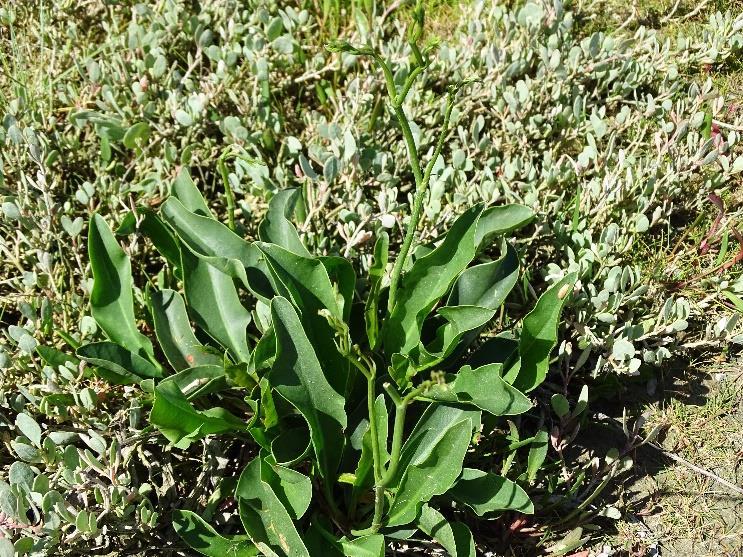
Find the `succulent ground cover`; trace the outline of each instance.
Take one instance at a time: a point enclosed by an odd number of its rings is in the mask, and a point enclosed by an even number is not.
[[[357,302],[390,285],[395,261],[425,261],[431,246],[444,245],[465,218],[514,203],[533,216],[489,243],[454,276],[481,266],[519,268],[505,300],[494,308],[471,351],[495,345],[507,330],[521,339],[538,298],[563,293],[564,305],[546,375],[526,386],[529,410],[487,422],[466,450],[466,469],[502,478],[534,506],[483,509],[434,493],[430,510],[447,518],[452,537],[469,527],[478,553],[644,555],[658,546],[671,554],[718,554],[740,551],[739,494],[661,455],[653,444],[740,486],[740,375],[735,372],[743,306],[741,203],[743,107],[740,63],[743,23],[740,5],[513,2],[426,3],[424,27],[412,3],[216,2],[199,7],[182,2],[11,3],[0,7],[0,251],[0,432],[0,552],[38,555],[194,553],[187,532],[200,531],[248,548],[246,527],[237,478],[254,468],[271,491],[274,465],[299,485],[293,504],[307,502],[307,481],[318,509],[350,489],[359,524],[315,524],[306,516],[290,520],[297,533],[328,531],[348,554],[355,530],[374,527],[374,500],[361,495],[355,467],[328,496],[323,468],[292,470],[248,433],[235,434],[234,413],[270,422],[261,388],[254,355],[274,320],[297,343],[292,311],[303,316],[299,295],[257,305],[261,290],[231,262],[234,254],[210,252],[206,232],[189,237],[177,225],[195,214],[252,246],[264,242],[324,265],[330,285],[342,285],[346,260],[353,269]],[[345,328],[359,325],[327,298],[321,323],[331,344],[315,352],[324,359],[334,352],[364,366],[375,345],[373,317],[384,323],[384,299],[367,315],[373,335],[344,344]],[[214,277],[216,265],[236,274],[220,283],[235,299],[214,313],[205,278],[189,282],[184,268]],[[124,284],[134,323],[117,339],[110,333],[131,318],[106,314],[112,276]],[[188,376],[193,363],[162,341],[172,320],[204,360],[200,376]],[[425,368],[429,351],[395,349],[397,389],[404,389],[411,369]],[[417,533],[388,543],[399,550],[435,552],[436,536],[419,523]],[[447,339],[454,322],[441,312],[419,334]],[[368,460],[371,440],[360,419],[348,444]],[[391,441],[396,402],[380,381],[373,394],[392,398],[371,413],[389,412]],[[410,229],[415,230],[410,258],[398,257]],[[277,421],[273,431],[302,436],[303,430]],[[420,196],[415,168],[430,181]],[[424,164],[407,162],[411,142]],[[389,76],[380,73],[377,57],[389,62]],[[118,272],[102,271],[101,252]],[[448,105],[446,90],[465,84]],[[577,277],[569,297],[562,289],[573,274]],[[181,419],[166,423],[169,404]],[[365,535],[376,544],[381,527]],[[391,499],[400,486],[380,490]]]

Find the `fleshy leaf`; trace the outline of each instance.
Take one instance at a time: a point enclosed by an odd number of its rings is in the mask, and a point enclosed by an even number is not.
[[[296,204],[300,198],[301,190],[297,189],[286,189],[276,193],[269,203],[268,211],[264,219],[259,226],[259,237],[262,241],[278,245],[298,255],[310,258],[310,254],[304,246],[294,225],[289,219],[292,215]]]
[[[235,493],[239,507],[240,516],[246,531],[253,542],[263,554],[271,556],[288,557],[311,557],[297,530],[289,513],[269,483],[263,480],[260,459],[256,458],[247,465],[241,474]]]
[[[154,366],[151,362],[113,342],[104,341],[83,345],[77,349],[76,355],[87,362],[114,374],[114,376],[105,376],[117,383],[126,383],[135,382],[142,378],[162,378],[162,371]],[[116,377],[120,377],[121,381],[117,381]]]
[[[184,167],[180,171],[174,181],[172,187],[172,193],[190,212],[195,213],[201,216],[214,218],[202,195],[191,178],[189,170]]]
[[[210,353],[196,338],[191,328],[183,299],[178,292],[168,289],[153,293],[151,297],[151,304],[156,335],[163,351],[171,366],[177,371],[197,366],[222,364],[223,359],[215,354]]]
[[[367,424],[367,428],[362,438],[361,455],[355,472],[354,489],[355,493],[372,486],[374,480],[373,475],[373,458],[371,428]],[[384,395],[380,394],[375,401],[375,413],[377,424],[376,428],[382,466],[386,464],[389,458],[387,447],[388,441],[388,424],[389,420]]]
[[[523,205],[513,204],[508,205],[489,207],[483,211],[478,223],[475,239],[476,251],[480,251],[488,246],[491,242],[493,237],[507,233],[522,227],[532,221],[535,216],[534,212],[529,208]]]
[[[198,398],[215,392],[219,392],[228,388],[227,377],[224,367],[215,365],[204,365],[190,368],[170,376],[163,380],[163,382],[171,381],[175,383],[188,400],[194,400]]]
[[[469,366],[464,366],[457,374],[453,388],[460,402],[469,402],[486,411],[496,416],[515,415],[528,411],[532,406],[531,402],[526,396],[501,378],[501,364],[490,364],[474,369]]]
[[[276,245],[260,243],[258,245],[265,256],[268,268],[279,294],[292,302],[298,313],[305,333],[313,348],[327,379],[337,392],[345,392],[349,365],[348,360],[338,352],[335,342],[335,332],[324,316],[319,313],[325,309],[330,312],[334,318],[343,321],[344,316],[339,304],[339,293],[330,280],[326,267],[319,258],[309,258],[298,256]]]
[[[460,274],[475,257],[475,236],[478,219],[483,209],[479,206],[470,209],[457,219],[444,238],[441,244],[428,254],[416,260],[408,272],[403,275],[398,292],[397,302],[386,322],[383,333],[385,349],[388,354],[400,353],[405,355],[418,346],[423,322],[435,305],[446,293]],[[400,386],[408,384],[409,378],[396,373],[393,377]]]
[[[391,483],[396,486],[402,473],[409,465],[423,463],[430,455],[432,450],[438,443],[443,435],[455,424],[464,420],[469,420],[473,431],[479,428],[480,424],[481,414],[480,410],[473,410],[446,404],[437,403],[431,405],[426,409],[403,446],[400,455],[397,478]]]
[[[154,354],[150,340],[138,331],[135,319],[132,290],[133,286],[130,260],[119,245],[105,220],[99,214],[94,214],[89,226],[88,248],[93,278],[93,285],[90,298],[91,314],[109,339],[130,351],[146,357]]]
[[[472,534],[469,529],[464,523],[458,522],[449,523],[441,513],[428,505],[423,505],[417,524],[419,528],[447,551],[451,557],[475,557],[475,547]]]
[[[420,511],[422,504],[427,502],[433,497],[447,492],[455,483],[463,465],[464,457],[472,437],[472,422],[468,419],[464,419],[445,430],[436,445],[429,450],[428,455],[422,462],[409,465],[405,470],[386,520],[386,525],[391,527],[403,525],[415,521]]]
[[[549,365],[550,354],[557,342],[557,330],[562,308],[572,289],[577,279],[577,274],[573,273],[568,275],[544,292],[538,301],[535,307],[524,319],[519,348],[521,362],[520,369],[513,385],[521,391],[527,392],[533,389],[543,382],[546,377]]]
[[[504,477],[494,474],[475,469],[465,468],[460,479],[449,493],[454,499],[468,506],[479,516],[495,511],[515,510],[527,514],[533,514],[534,510],[533,504],[527,494],[519,485]]]
[[[150,415],[150,422],[158,428],[169,441],[179,448],[186,448],[195,440],[200,439],[208,435],[243,429],[246,427],[245,421],[235,416],[223,408],[217,407],[202,411],[195,409],[189,402],[176,383],[172,381],[163,381],[156,386],[154,402]]]
[[[194,320],[203,330],[224,347],[239,361],[249,362],[250,352],[246,341],[247,328],[251,319],[250,313],[244,308],[239,298],[233,279],[184,249],[181,253],[185,295]]]
[[[162,205],[160,213],[164,221],[172,227],[186,249],[201,260],[240,282],[260,299],[269,300],[273,294],[273,289],[266,274],[265,266],[261,261],[261,254],[255,245],[244,240],[223,224],[213,219],[193,213],[177,199],[171,197]]]
[[[173,513],[173,527],[176,532],[186,543],[190,547],[201,554],[210,557],[253,557],[258,555],[258,549],[244,536],[237,536],[229,538],[220,535],[198,515],[190,511],[176,509]]]
[[[344,442],[343,431],[347,423],[344,397],[335,391],[324,375],[323,371],[295,310],[289,301],[281,297],[276,297],[271,304],[271,312],[276,338],[276,358],[268,379],[273,388],[302,414],[309,426],[313,447],[321,475],[328,481],[333,477],[340,461]]]

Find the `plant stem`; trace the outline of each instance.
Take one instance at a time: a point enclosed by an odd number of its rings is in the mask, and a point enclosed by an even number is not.
[[[431,381],[426,381],[411,391],[403,399],[389,382],[384,385],[385,389],[395,401],[396,409],[393,433],[393,439],[389,465],[381,477],[376,478],[374,489],[375,499],[374,515],[370,532],[375,533],[380,529],[384,505],[385,489],[394,478],[398,467],[403,439],[405,420],[407,408],[411,401],[430,387]],[[378,464],[381,473],[382,466],[377,452],[375,459],[375,477]]]
[[[447,104],[444,120],[433,155],[426,167],[425,174],[421,176],[420,162],[408,121],[402,107],[398,106],[394,107],[394,111],[400,123],[406,143],[408,147],[408,152],[416,183],[416,188],[410,220],[400,252],[395,261],[391,275],[388,302],[388,312],[392,312],[395,306],[398,287],[404,265],[408,257],[422,212],[423,203],[428,187],[435,162],[440,155],[448,128],[453,105],[453,93],[448,93]]]

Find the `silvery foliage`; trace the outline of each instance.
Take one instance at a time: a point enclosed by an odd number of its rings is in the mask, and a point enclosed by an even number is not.
[[[59,3],[57,17],[70,20],[51,65],[70,72],[52,88],[30,83],[24,92],[16,88],[0,113],[0,233],[2,304],[13,320],[0,340],[0,427],[15,464],[4,467],[0,487],[0,528],[17,535],[17,550],[40,554],[60,542],[102,545],[148,531],[159,519],[148,498],[149,489],[163,495],[170,487],[132,476],[131,460],[149,457],[137,436],[142,410],[136,392],[115,393],[131,406],[108,408],[108,391],[66,361],[41,362],[34,351],[52,339],[53,324],[72,334],[78,341],[95,336],[95,323],[85,314],[89,287],[82,250],[83,216],[93,206],[118,218],[136,198],[143,203],[163,195],[179,164],[202,168],[201,180],[213,199],[224,190],[213,174],[216,158],[229,149],[228,178],[238,196],[238,211],[261,214],[272,191],[304,184],[309,208],[303,232],[314,246],[356,255],[368,265],[371,240],[379,229],[400,226],[400,201],[410,194],[411,177],[399,174],[394,125],[378,106],[379,92],[367,66],[353,56],[334,57],[317,44],[318,23],[313,14],[265,0],[238,10],[227,3],[216,3],[195,14],[180,0],[170,0],[154,6],[117,7],[101,17],[106,31],[98,48],[86,48],[92,31],[74,20],[76,2]],[[433,237],[472,201],[523,202],[540,210],[542,223],[522,241],[526,260],[551,262],[533,282],[554,281],[573,270],[581,271],[582,294],[572,306],[560,353],[573,371],[634,373],[642,363],[658,364],[689,346],[706,347],[742,341],[738,315],[727,312],[708,318],[721,291],[743,294],[743,283],[709,274],[697,284],[705,294],[694,298],[667,292],[633,256],[644,243],[672,228],[671,219],[682,206],[700,211],[709,191],[726,191],[740,182],[739,115],[705,78],[687,76],[708,64],[720,67],[743,47],[743,17],[716,13],[700,31],[665,39],[650,29],[581,37],[570,12],[558,4],[529,2],[513,9],[477,1],[462,16],[452,39],[439,45],[434,74],[478,78],[454,109],[451,151],[440,160],[426,207],[425,234]],[[432,100],[445,84],[428,80],[410,93],[417,140],[425,145],[444,108]],[[356,21],[356,39],[381,42],[381,26]],[[404,61],[407,52],[395,29],[383,42],[391,57]],[[707,115],[711,115],[718,131],[705,134]],[[121,430],[124,442],[102,432]],[[334,89],[333,75],[349,71]],[[133,254],[145,247],[135,241],[129,248]],[[351,129],[372,130],[357,136]]]

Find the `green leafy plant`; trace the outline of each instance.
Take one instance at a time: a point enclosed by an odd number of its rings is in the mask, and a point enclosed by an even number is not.
[[[93,279],[91,313],[108,340],[79,346],[77,356],[95,367],[99,375],[118,383],[140,383],[153,394],[150,422],[175,446],[184,448],[207,435],[229,433],[254,442],[256,455],[244,468],[233,492],[246,535],[229,538],[219,534],[196,514],[186,510],[174,513],[174,528],[188,545],[206,555],[383,555],[389,539],[408,538],[418,529],[454,555],[475,555],[473,536],[459,515],[484,516],[505,511],[534,512],[528,495],[516,482],[467,461],[469,450],[494,418],[522,414],[533,406],[526,394],[545,380],[562,305],[577,279],[570,274],[550,287],[523,321],[520,336],[505,330],[483,341],[480,337],[519,278],[518,256],[503,236],[533,220],[532,210],[520,205],[470,207],[437,241],[416,244],[416,232],[433,169],[443,147],[457,87],[449,87],[444,123],[429,161],[424,168],[402,104],[415,79],[427,67],[427,51],[417,48],[423,16],[420,8],[409,40],[415,64],[402,87],[396,86],[389,63],[374,49],[335,43],[331,48],[371,56],[384,73],[392,108],[405,138],[415,185],[412,208],[399,254],[392,257],[386,232],[379,232],[368,276],[358,281],[352,261],[336,256],[311,254],[290,219],[302,200],[298,190],[283,190],[274,195],[256,241],[248,242],[216,219],[186,171],[181,172],[161,210],[132,213],[118,231],[122,235],[137,230],[151,240],[169,264],[158,276],[159,290],[149,283],[143,292],[158,347],[136,328],[130,261],[101,216],[92,217],[88,241]],[[500,257],[489,257],[493,245],[500,247]]]

